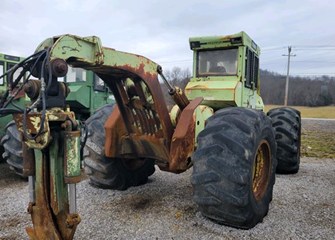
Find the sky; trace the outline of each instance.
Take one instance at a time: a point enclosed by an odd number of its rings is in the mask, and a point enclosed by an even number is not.
[[[104,46],[145,56],[158,63],[165,69],[176,67],[192,69],[192,52],[189,47],[188,37],[226,35],[244,31],[261,47],[260,68],[286,75],[287,71],[287,60],[288,46],[292,46],[292,52],[295,56],[291,58],[290,75],[309,76],[327,75],[335,76],[335,4],[333,0],[212,0],[205,1],[191,0],[91,0],[0,0],[0,52],[13,55],[28,56],[32,54],[40,42],[47,38],[67,33],[82,36],[98,36]]]

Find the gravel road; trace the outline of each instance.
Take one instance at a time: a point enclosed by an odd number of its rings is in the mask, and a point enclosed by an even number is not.
[[[264,219],[264,221],[251,230],[240,230],[216,224],[201,216],[192,200],[192,188],[190,182],[191,170],[179,175],[158,171],[154,174],[148,184],[121,192],[94,188],[89,185],[87,179],[78,185],[78,209],[82,219],[74,239],[214,239],[334,239],[335,233],[335,159],[302,158],[299,173],[294,175],[277,175],[273,198],[268,215]],[[17,239],[28,239],[24,229],[31,224],[30,217],[26,212],[28,201],[28,192],[27,183],[8,170],[8,166],[0,163],[0,240]],[[303,127],[319,125],[311,120],[303,120]],[[335,123],[326,125],[327,128],[335,128]]]

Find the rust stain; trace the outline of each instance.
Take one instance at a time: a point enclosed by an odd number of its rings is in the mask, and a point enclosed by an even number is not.
[[[135,77],[131,77],[134,79],[136,76],[140,77],[140,80],[144,82],[148,89],[153,99],[154,108],[158,115],[158,119],[163,127],[164,136],[167,140],[168,148],[170,145],[170,140],[173,133],[173,129],[171,121],[169,117],[168,111],[164,100],[162,91],[158,79],[157,71],[149,72],[144,69],[146,65],[143,61],[137,68],[132,67],[131,65],[127,65],[119,66],[119,68],[129,72],[135,75]],[[115,79],[112,80],[115,81]]]
[[[170,162],[169,171],[178,173],[187,170],[190,166],[188,161],[190,157],[194,150],[195,125],[193,113],[197,106],[202,102],[203,98],[199,97],[190,102],[190,104],[182,111],[173,136],[170,151],[170,155],[171,159]]]
[[[30,175],[34,174],[36,179],[35,182],[35,203],[29,203],[28,211],[31,215],[33,226],[26,229],[28,235],[30,239],[42,239],[69,240],[73,238],[76,228],[80,221],[79,216],[73,217],[73,220],[67,223],[69,208],[66,197],[61,199],[57,191],[61,191],[55,186],[60,186],[58,180],[61,177],[51,169],[51,158],[57,156],[51,156],[53,152],[49,154],[42,150],[33,152],[27,148],[29,141],[35,141],[35,139],[24,139],[23,147],[24,157],[24,173]],[[73,112],[64,111],[58,108],[47,110],[45,123],[53,122],[53,125],[57,124],[61,128],[68,128],[68,119],[72,119],[75,124],[75,117]],[[29,113],[27,121],[27,127],[31,134],[37,134],[41,117],[41,113]],[[18,114],[13,116],[20,131],[22,131],[23,114]],[[51,135],[48,125],[41,134]],[[52,139],[57,139],[53,133]],[[78,135],[80,131],[73,131]]]
[[[110,115],[105,123],[105,155],[108,157],[114,157],[118,155],[118,150],[120,147],[119,140],[121,136],[126,135],[126,130],[120,114],[119,108],[116,106],[113,111],[111,115]]]
[[[22,142],[22,148],[23,166],[23,175],[24,177],[31,176],[35,175],[35,159],[34,150],[29,148],[25,142]],[[22,136],[22,133],[21,134]]]

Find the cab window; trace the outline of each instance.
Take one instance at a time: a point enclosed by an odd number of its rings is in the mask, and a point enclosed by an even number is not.
[[[238,48],[234,48],[232,49],[207,50],[199,51],[197,57],[197,76],[209,76],[214,75],[212,76],[233,75],[237,75],[237,64],[238,52]]]
[[[74,68],[69,66],[68,68],[68,72],[65,79],[67,83],[68,82],[77,82],[86,81],[86,70],[85,70],[81,68]]]
[[[259,63],[259,59],[257,55],[252,51],[248,48],[246,48],[245,63],[245,68],[246,66],[245,73],[245,86],[248,88],[256,88],[258,87],[258,83]]]
[[[20,66],[14,73],[10,74],[9,74],[7,79],[8,79],[12,82],[17,79],[20,74],[23,70],[22,66],[21,68]],[[6,69],[7,71],[16,65],[15,63],[7,63],[7,69]],[[25,77],[21,78],[20,82],[22,83],[24,78]]]
[[[98,75],[94,74],[94,90],[99,91],[105,91],[105,84],[104,82]]]

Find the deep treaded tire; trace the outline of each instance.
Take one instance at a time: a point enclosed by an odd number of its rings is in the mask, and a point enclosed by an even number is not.
[[[23,172],[23,162],[22,149],[22,145],[21,136],[18,130],[14,121],[14,119],[7,124],[5,128],[6,132],[5,136],[1,139],[1,144],[4,148],[4,152],[2,155],[3,159],[5,159],[10,166],[11,169],[15,171],[18,175],[22,176]]]
[[[198,146],[192,158],[194,166],[191,181],[194,188],[194,200],[198,205],[200,210],[203,215],[219,223],[243,229],[248,229],[254,226],[264,218],[268,211],[272,196],[273,186],[275,182],[275,175],[276,161],[275,157],[276,147],[274,130],[271,125],[271,120],[263,112],[249,109],[236,107],[219,110],[211,117],[207,121],[206,127],[197,137]]]
[[[278,173],[289,174],[293,174],[298,172],[300,163],[300,155],[301,133],[301,119],[300,112],[295,109],[287,107],[280,108],[276,108],[271,110],[267,113],[269,117],[271,117],[273,126],[276,134],[277,150],[276,156],[277,156],[278,163],[276,171]]]
[[[144,184],[148,181],[148,177],[154,173],[155,169],[153,160],[142,160],[142,163],[137,161],[135,165],[131,160],[121,159],[112,159],[104,157],[104,147],[105,137],[104,124],[114,107],[113,105],[106,105],[100,109],[85,122],[88,129],[88,136],[84,151],[85,172],[89,175],[91,185],[101,188],[106,188],[120,190],[125,190],[130,187]]]
[[[4,163],[5,161],[5,160],[2,155],[3,155],[4,151],[4,149],[2,145],[1,144],[0,142],[0,164]]]

